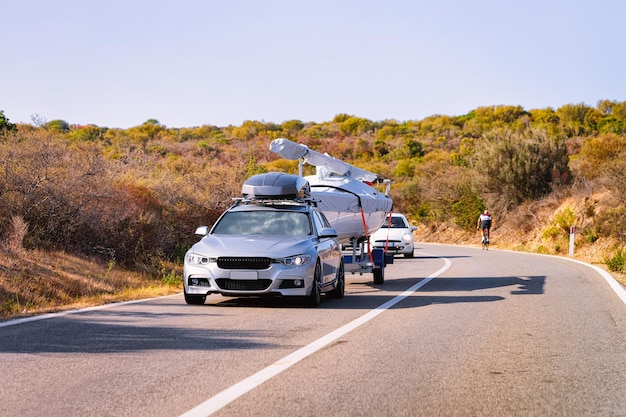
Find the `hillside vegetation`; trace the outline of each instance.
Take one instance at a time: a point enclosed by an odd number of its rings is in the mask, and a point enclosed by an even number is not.
[[[179,290],[183,252],[197,239],[192,233],[199,224],[211,224],[240,192],[242,182],[252,174],[270,171],[297,172],[297,161],[287,161],[269,151],[270,140],[284,137],[392,180],[393,210],[405,213],[418,228],[417,240],[453,243],[476,243],[475,221],[479,213],[487,207],[494,215],[493,240],[494,246],[550,254],[568,255],[570,226],[577,227],[576,254],[588,261],[602,264],[617,274],[624,273],[626,204],[626,102],[603,100],[594,107],[583,104],[568,104],[556,109],[526,110],[519,106],[492,106],[478,108],[462,116],[435,115],[416,121],[374,121],[347,114],[336,115],[332,121],[319,123],[290,120],[279,124],[246,120],[241,126],[169,128],[152,119],[128,129],[73,125],[62,120],[15,126],[0,113],[0,312],[4,316],[62,306],[93,296],[106,303],[108,295],[154,287],[166,292]],[[81,281],[90,277],[95,285]]]

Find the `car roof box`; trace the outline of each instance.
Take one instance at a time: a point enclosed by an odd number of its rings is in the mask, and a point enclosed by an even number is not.
[[[254,175],[244,182],[242,189],[242,194],[244,198],[251,199],[287,199],[306,198],[310,197],[310,185],[306,179],[297,175],[275,172]]]

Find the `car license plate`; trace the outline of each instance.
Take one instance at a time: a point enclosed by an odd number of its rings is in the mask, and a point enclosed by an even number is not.
[[[230,271],[230,277],[231,279],[242,280],[257,280],[258,276],[257,271]]]

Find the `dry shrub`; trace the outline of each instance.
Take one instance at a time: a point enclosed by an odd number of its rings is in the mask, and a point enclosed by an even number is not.
[[[169,294],[180,291],[180,280],[170,282],[158,281],[147,282],[145,274],[130,272],[110,264],[95,262],[91,259],[62,252],[52,252],[37,250],[25,250],[18,254],[0,254],[0,317],[9,317],[18,315],[80,307],[108,302],[150,297],[158,295]],[[172,267],[168,273],[180,276],[180,272]]]
[[[22,251],[23,247],[23,243],[24,239],[28,232],[28,225],[21,216],[13,216],[11,219],[11,227],[6,236],[2,244],[3,249],[12,252],[16,253]]]
[[[622,244],[626,243],[626,230],[624,226],[626,223],[626,208],[622,206],[621,207],[613,208],[603,211],[596,215],[595,220],[597,230],[600,237],[611,238],[615,239]]]
[[[558,137],[552,137],[544,131],[535,129],[519,132],[505,129],[501,131],[494,130],[485,135],[479,143],[473,163],[476,172],[484,177],[484,187],[491,192],[500,196],[500,200],[507,203],[509,207],[514,207],[526,200],[538,199],[552,192],[553,173],[568,174],[568,158],[566,145],[564,140]]]
[[[21,247],[68,251],[100,257],[104,261],[113,261],[125,266],[145,268],[146,264],[160,258],[167,260],[180,260],[185,250],[198,239],[192,233],[198,225],[212,224],[222,211],[232,203],[232,198],[241,195],[241,185],[250,171],[258,170],[255,159],[241,153],[229,156],[229,162],[225,164],[203,159],[189,161],[172,155],[143,153],[132,147],[119,159],[106,159],[101,144],[92,142],[69,143],[62,135],[41,130],[20,130],[0,141],[0,164],[5,174],[0,179],[0,228],[7,250]],[[11,220],[10,213],[23,221]]]

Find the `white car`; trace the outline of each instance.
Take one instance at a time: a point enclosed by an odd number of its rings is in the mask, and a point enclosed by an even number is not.
[[[413,231],[417,230],[417,226],[411,226],[404,215],[399,213],[391,213],[391,223],[388,216],[382,227],[370,236],[370,241],[372,248],[387,248],[387,253],[392,255],[401,254],[408,258],[414,257],[414,240]]]

